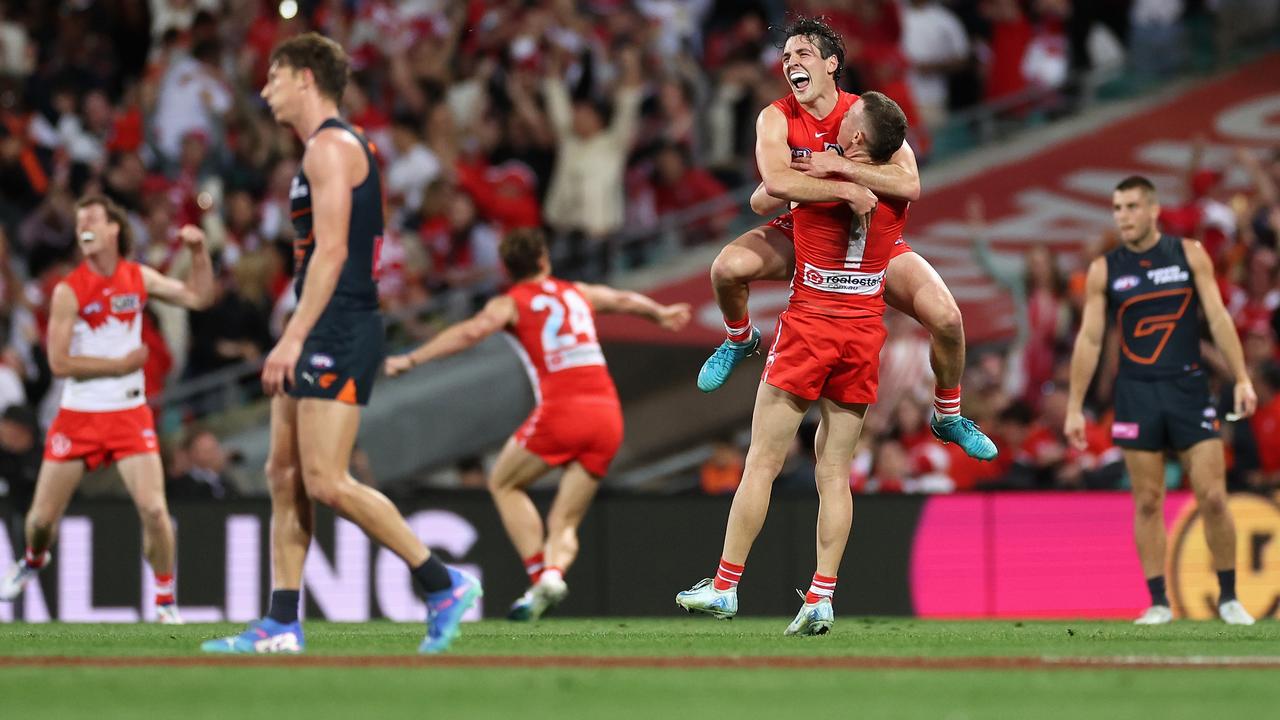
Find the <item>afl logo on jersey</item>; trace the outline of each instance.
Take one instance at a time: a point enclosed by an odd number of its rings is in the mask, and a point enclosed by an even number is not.
[[[137,312],[140,308],[140,300],[138,294],[127,294],[115,295],[111,297],[111,311],[115,314],[123,314],[133,312]]]
[[[329,369],[334,367],[335,363],[334,359],[328,355],[317,353],[310,356],[310,362],[311,366],[320,369]]]
[[[792,147],[791,150],[791,155],[793,159],[804,157],[808,157],[812,155],[812,151],[807,148],[796,148]]]
[[[1124,292],[1138,286],[1141,281],[1139,277],[1134,275],[1126,275],[1118,278],[1112,283],[1113,290],[1117,292]]]

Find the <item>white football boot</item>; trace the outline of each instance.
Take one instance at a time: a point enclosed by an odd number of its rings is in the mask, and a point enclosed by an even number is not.
[[[738,602],[736,589],[722,591],[715,589],[711,578],[704,578],[688,590],[678,593],[675,598],[676,604],[690,613],[707,614],[719,619],[732,619],[738,611]]]
[[[1238,600],[1230,600],[1219,605],[1218,609],[1220,618],[1227,624],[1232,625],[1242,625],[1247,626],[1255,624],[1255,620]]]
[[[1173,619],[1173,615],[1170,607],[1165,605],[1153,605],[1146,610],[1141,616],[1133,622],[1137,625],[1157,625],[1170,623]]]

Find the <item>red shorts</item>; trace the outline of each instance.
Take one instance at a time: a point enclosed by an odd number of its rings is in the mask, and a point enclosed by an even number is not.
[[[775,228],[782,233],[789,240],[794,241],[794,224],[791,212],[786,212],[770,221],[766,226]],[[896,240],[889,253],[888,259],[889,261],[902,254],[913,251],[904,237]]]
[[[881,316],[851,318],[805,313],[787,309],[779,316],[774,341],[768,355],[762,377],[765,383],[810,401],[823,397],[842,403],[875,403],[878,384],[879,356],[887,335]]]
[[[159,452],[152,413],[148,406],[144,405],[131,409],[118,411],[90,412],[60,409],[49,430],[44,453],[44,460],[60,462],[82,460],[90,471],[134,455]]]
[[[593,477],[604,477],[623,440],[623,416],[617,397],[603,398],[590,397],[545,403],[535,408],[514,435],[517,443],[555,468],[577,460]]]

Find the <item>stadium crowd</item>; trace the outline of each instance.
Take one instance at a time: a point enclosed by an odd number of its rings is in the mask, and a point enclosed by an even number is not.
[[[1155,75],[1178,72],[1186,28],[1246,2],[1005,0],[318,0],[286,4],[265,0],[89,0],[74,3],[10,0],[0,10],[0,430],[0,474],[13,486],[38,462],[41,433],[55,410],[57,390],[40,350],[51,289],[75,262],[72,207],[78,195],[101,190],[128,210],[139,258],[179,277],[189,262],[175,231],[185,222],[203,226],[215,254],[219,293],[214,308],[197,314],[157,307],[146,318],[148,394],[154,396],[176,383],[262,358],[291,307],[289,189],[301,149],[289,130],[275,125],[258,96],[274,44],[292,34],[314,28],[344,44],[355,61],[343,107],[379,148],[388,204],[379,293],[409,338],[427,333],[432,311],[470,309],[503,286],[496,241],[508,230],[539,225],[549,230],[558,266],[570,275],[597,277],[620,261],[643,261],[649,232],[667,217],[754,182],[753,123],[757,110],[786,91],[771,30],[789,12],[826,15],[846,38],[849,65],[842,82],[850,90],[880,89],[903,104],[913,124],[912,144],[927,159],[933,131],[951,114],[982,103],[1006,101],[1015,113],[1029,110],[1016,101],[1035,88],[1058,88],[1050,113],[1071,105],[1074,71],[1117,60],[1126,45],[1162,61],[1138,69]],[[1108,466],[1105,450],[1083,465],[1056,449],[1063,343],[1070,341],[1073,284],[1060,281],[1049,257],[1029,258],[1022,286],[1028,320],[1014,352],[974,354],[967,398],[1011,398],[972,412],[1016,450],[994,480],[987,468],[939,470],[941,446],[919,443],[927,417],[911,403],[875,414],[878,425],[855,477],[859,489],[928,486],[940,472],[961,489],[993,483],[1077,487]],[[1196,233],[1230,224],[1215,251],[1246,333],[1280,302],[1273,269],[1256,278],[1258,263],[1275,264],[1274,239],[1263,180],[1280,165],[1259,159],[1258,190],[1239,202],[1209,186]],[[191,429],[171,464],[172,474],[217,477],[220,460]],[[683,244],[722,241],[734,213],[718,210],[676,229]],[[1251,452],[1236,435],[1237,468],[1259,467],[1248,482],[1274,482],[1280,463],[1264,442]],[[1269,398],[1264,359],[1272,349],[1253,345],[1260,389]],[[1269,404],[1253,426],[1280,421],[1280,410]],[[1005,365],[1021,367],[1022,384],[1007,388]],[[217,406],[195,403],[187,420]]]

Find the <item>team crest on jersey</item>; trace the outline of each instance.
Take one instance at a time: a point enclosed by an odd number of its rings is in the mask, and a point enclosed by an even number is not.
[[[71,451],[71,441],[64,433],[56,433],[50,437],[50,448],[54,456],[58,457],[62,457]]]
[[[1161,268],[1152,269],[1147,272],[1147,276],[1154,284],[1158,285],[1176,282],[1186,282],[1189,278],[1189,273],[1181,267],[1175,265]]]
[[[334,359],[330,356],[319,353],[315,353],[310,358],[310,362],[311,366],[320,369],[328,369],[334,367],[335,363]]]
[[[295,176],[292,180],[289,194],[290,200],[309,196],[309,186],[301,181],[299,176]]]
[[[140,311],[141,305],[139,295],[131,293],[125,294],[115,295],[111,297],[111,311],[116,314],[122,314]]]
[[[85,306],[82,312],[85,315],[91,315],[102,312],[103,308],[100,302],[95,301]]]
[[[1126,275],[1118,278],[1112,283],[1113,290],[1117,292],[1124,292],[1137,286],[1141,281],[1140,277],[1133,275]]]

